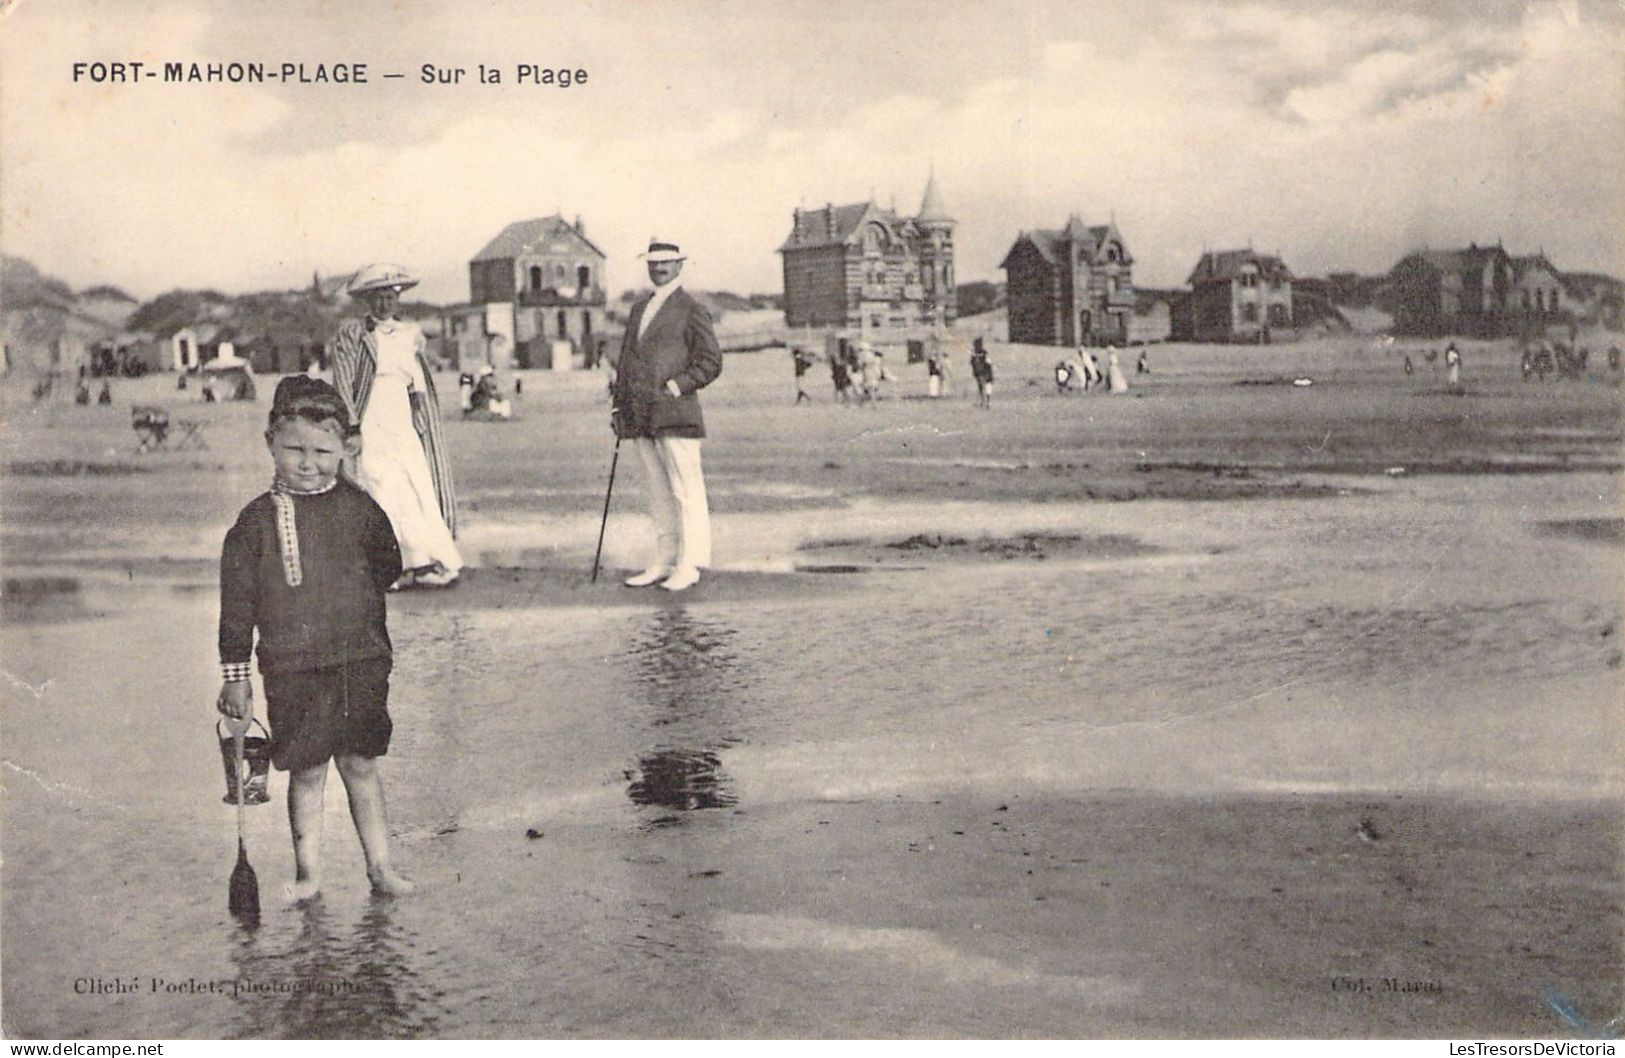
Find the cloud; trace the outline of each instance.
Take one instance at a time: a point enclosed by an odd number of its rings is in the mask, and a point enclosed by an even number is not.
[[[1260,3],[1034,4],[1013,17],[1005,5],[968,3],[946,20],[935,5],[796,5],[744,19],[725,3],[655,20],[604,0],[539,35],[529,7],[424,7],[412,20],[380,21],[373,7],[258,14],[246,25],[210,8],[166,5],[139,34],[169,54],[256,54],[250,38],[283,32],[288,55],[511,64],[568,55],[593,71],[586,90],[383,87],[365,93],[239,86],[84,89],[61,76],[68,56],[106,54],[117,25],[63,15],[64,38],[30,50],[0,38],[0,234],[8,248],[82,284],[111,280],[148,295],[170,285],[277,286],[374,258],[403,260],[426,273],[425,295],[449,301],[467,297],[467,258],[508,222],[558,211],[581,216],[609,255],[612,286],[642,282],[633,254],[652,233],[670,233],[692,251],[695,283],[758,290],[779,288],[778,247],[794,207],[877,198],[912,211],[931,167],[955,216],[961,279],[990,278],[1019,228],[1059,226],[1074,209],[1096,223],[1116,212],[1145,286],[1181,283],[1200,249],[1247,243],[1284,252],[1295,271],[1382,270],[1411,246],[1504,238],[1514,250],[1543,246],[1560,267],[1625,271],[1625,231],[1617,188],[1625,125],[1625,41],[1620,20],[1585,5],[1391,7]],[[721,16],[733,17],[734,38],[712,32]]]

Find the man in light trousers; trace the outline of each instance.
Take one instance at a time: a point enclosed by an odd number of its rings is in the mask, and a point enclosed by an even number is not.
[[[683,290],[677,280],[686,258],[676,243],[654,239],[644,256],[655,292],[632,306],[612,389],[614,404],[613,425],[619,438],[631,441],[643,465],[657,537],[657,553],[648,568],[624,580],[628,587],[658,586],[673,593],[693,587],[711,562],[711,532],[700,450],[705,433],[698,392],[721,374],[722,358],[707,309]]]

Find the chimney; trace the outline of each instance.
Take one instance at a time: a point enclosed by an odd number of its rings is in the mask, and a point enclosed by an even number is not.
[[[833,213],[833,203],[829,202],[826,206],[825,226],[826,232],[826,238],[832,240],[835,238],[835,225]]]
[[[797,206],[793,211],[792,241],[799,240],[801,233],[802,222],[801,217],[801,209]]]
[[[585,237],[585,231],[581,216],[577,214],[574,221],[574,227],[578,234]]]

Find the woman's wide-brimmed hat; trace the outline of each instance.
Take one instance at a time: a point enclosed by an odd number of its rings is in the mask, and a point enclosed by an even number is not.
[[[403,266],[385,263],[374,263],[361,268],[352,279],[347,289],[349,295],[358,297],[377,290],[392,288],[400,292],[418,284],[419,280],[410,274]]]
[[[651,238],[647,251],[639,256],[648,262],[673,262],[686,260],[686,256],[676,243],[656,238]]]

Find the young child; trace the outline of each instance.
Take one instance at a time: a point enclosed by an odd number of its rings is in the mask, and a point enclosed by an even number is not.
[[[285,378],[277,387],[265,437],[276,470],[272,487],[245,507],[226,537],[222,553],[219,652],[224,680],[217,705],[222,714],[240,720],[253,715],[250,663],[256,629],[275,767],[290,772],[288,807],[296,870],[291,896],[297,902],[315,897],[320,890],[319,853],[324,793],[329,758],[335,762],[344,784],[374,891],[403,896],[416,888],[391,868],[384,800],[376,759],[386,753],[393,728],[386,707],[392,650],[386,627],[385,592],[402,572],[402,559],[387,515],[363,490],[337,477],[342,460],[355,452],[356,434],[341,395],[328,383],[302,375]]]

